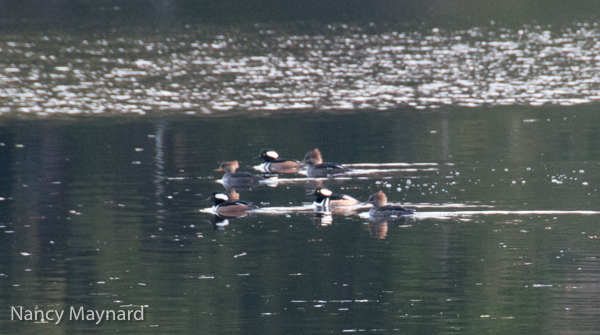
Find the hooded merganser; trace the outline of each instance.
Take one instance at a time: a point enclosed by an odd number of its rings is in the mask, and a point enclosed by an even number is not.
[[[227,161],[221,163],[220,168],[214,171],[225,171],[223,178],[223,183],[226,188],[243,187],[250,187],[258,185],[259,181],[263,179],[263,177],[252,174],[248,172],[235,172],[239,167],[239,161]]]
[[[214,203],[212,210],[215,215],[224,218],[239,218],[248,216],[250,211],[258,208],[258,206],[252,204],[252,203],[244,201],[230,201],[229,195],[227,193],[219,192],[213,192],[211,197],[205,200],[212,200]]]
[[[338,207],[349,207],[357,205],[361,202],[347,195],[341,194],[335,194],[330,190],[324,187],[317,187],[314,191],[306,195],[315,195],[316,198],[313,204],[318,207],[326,208],[331,207],[335,208]]]
[[[373,208],[369,212],[369,216],[376,218],[391,217],[398,217],[413,214],[415,210],[406,208],[401,206],[395,205],[387,205],[387,197],[382,191],[378,191],[378,192],[371,195],[367,201],[367,203],[373,204]]]
[[[258,157],[254,157],[254,159],[258,159],[262,158],[265,162],[260,165],[260,167],[263,171],[271,173],[297,173],[300,168],[300,163],[296,160],[280,158],[277,152],[273,150],[267,149],[263,149]]]
[[[332,175],[344,173],[351,170],[337,163],[323,162],[323,158],[319,149],[315,148],[315,149],[311,151],[306,154],[302,163],[306,163],[308,165],[307,174],[310,177],[325,177],[329,175]]]

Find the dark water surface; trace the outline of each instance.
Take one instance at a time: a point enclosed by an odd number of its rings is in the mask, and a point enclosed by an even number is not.
[[[599,211],[600,161],[600,120],[595,107],[587,105],[570,107],[504,107],[469,109],[451,106],[417,113],[413,110],[368,111],[343,114],[281,114],[270,117],[217,117],[193,115],[30,120],[7,118],[0,120],[0,287],[0,325],[3,334],[109,333],[148,334],[316,334],[351,332],[416,334],[591,334],[600,332],[599,315],[600,231],[597,214],[583,214],[576,211]],[[322,185],[365,201],[372,192],[384,190],[391,201],[417,208],[420,216],[404,221],[375,223],[354,213],[323,218],[311,212],[270,213],[229,220],[229,225],[214,229],[210,215],[198,211],[211,205],[201,200],[224,187],[216,182],[223,174],[213,171],[221,161],[238,159],[246,172],[259,162],[250,159],[266,146],[278,150],[282,156],[301,159],[307,151],[319,146],[326,160],[350,164],[371,163],[409,163],[392,171],[321,181]],[[10,321],[10,306],[66,310],[73,306],[93,310],[137,309],[145,305],[145,321],[63,321],[59,324]],[[241,192],[241,198],[264,207],[299,206],[313,199],[304,195],[317,185],[314,181],[300,180]],[[457,215],[456,211],[475,211],[473,215]]]

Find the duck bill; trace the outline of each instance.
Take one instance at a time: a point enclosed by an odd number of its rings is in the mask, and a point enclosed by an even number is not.
[[[316,189],[314,190],[310,191],[312,192],[306,193],[307,196],[312,195],[316,195]]]
[[[221,168],[216,169],[213,171],[217,172],[220,172],[225,171]]]

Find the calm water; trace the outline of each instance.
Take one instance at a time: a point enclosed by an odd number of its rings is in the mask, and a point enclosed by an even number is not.
[[[5,120],[0,128],[1,186],[0,214],[2,259],[0,263],[0,322],[4,333],[93,333],[120,332],[148,334],[213,333],[291,334],[357,332],[415,334],[463,333],[468,334],[590,334],[599,332],[598,281],[600,252],[598,216],[551,211],[598,211],[600,121],[594,108],[576,107],[561,109],[511,107],[478,110],[449,107],[432,111],[359,112],[347,115],[287,114],[276,117],[219,118],[200,116],[120,118],[32,121]],[[272,147],[288,158],[302,158],[306,151],[319,146],[327,160],[348,163],[410,163],[396,171],[357,175],[349,179],[321,181],[323,185],[365,201],[371,192],[384,189],[390,200],[418,208],[420,217],[402,222],[372,223],[355,213],[333,216],[330,223],[312,213],[264,214],[229,221],[229,226],[213,228],[210,215],[198,211],[211,205],[201,200],[224,187],[216,182],[223,174],[213,171],[222,160],[239,159],[247,172],[258,162],[251,160],[263,147]],[[133,309],[146,306],[145,321],[63,322],[59,324],[10,321],[9,305],[56,310],[82,306],[87,309]],[[240,192],[240,198],[267,207],[290,207],[313,201],[305,195],[316,183],[302,180]],[[550,211],[539,214],[519,214],[515,211]],[[475,211],[475,215],[457,215],[457,211]],[[505,214],[489,214],[489,211],[509,211]]]

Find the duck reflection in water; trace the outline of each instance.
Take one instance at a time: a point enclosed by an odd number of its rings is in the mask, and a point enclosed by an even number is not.
[[[225,229],[225,227],[229,226],[230,223],[228,218],[224,218],[216,215],[214,215],[211,221],[209,221],[213,227],[213,229],[217,229],[221,230]]]
[[[329,226],[333,224],[333,217],[331,212],[325,211],[316,211],[314,214],[313,220],[320,226]]]
[[[275,151],[270,149],[265,149],[261,151],[260,155],[253,159],[263,159],[264,163],[260,164],[259,170],[267,173],[284,174],[296,174],[300,169],[300,162],[291,159],[279,158],[279,154]]]
[[[307,177],[325,177],[333,175],[342,174],[346,172],[350,171],[350,169],[341,165],[341,164],[329,162],[324,162],[321,153],[319,149],[316,148],[306,154],[303,161],[301,163],[307,164]]]
[[[371,237],[382,240],[386,238],[387,237],[388,229],[388,222],[386,221],[375,222],[371,221],[373,222],[369,222],[366,226],[368,230],[370,233]]]
[[[378,217],[380,218],[369,216],[369,222],[365,225],[371,236],[371,237],[382,240],[386,238],[388,232],[389,226],[388,222],[410,222],[415,221],[414,216],[385,217]],[[410,225],[402,225],[399,227],[410,227]]]
[[[215,170],[219,172],[224,171],[225,173],[223,177],[223,184],[226,189],[249,189],[253,187],[258,185],[260,181],[265,178],[248,172],[237,172],[237,169],[239,169],[239,161],[226,161],[222,162],[219,168]]]

